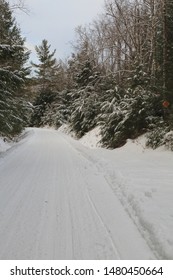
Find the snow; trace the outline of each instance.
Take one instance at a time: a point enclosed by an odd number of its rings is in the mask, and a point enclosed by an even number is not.
[[[95,163],[104,174],[104,176],[126,211],[133,220],[140,232],[159,259],[173,259],[173,209],[172,205],[173,197],[173,176],[172,172],[173,164],[173,153],[162,148],[156,150],[148,149],[145,146],[146,138],[143,136],[135,140],[128,140],[126,145],[118,149],[112,150],[99,149],[95,150],[95,154],[88,150],[85,154],[91,158],[95,157]]]
[[[80,143],[87,147],[92,148],[100,147],[100,143],[99,143],[101,139],[100,131],[100,127],[98,126],[96,127],[87,133],[77,141],[81,142]],[[71,130],[68,124],[64,124],[57,130],[60,132],[70,136],[74,138],[75,139],[77,139],[74,132]]]
[[[100,143],[101,138],[100,133],[100,128],[99,126],[93,129],[89,132],[80,139],[79,138],[79,142],[85,146],[92,148],[95,148],[100,146],[99,141]]]
[[[68,124],[63,124],[63,126],[62,124],[58,130],[59,132],[66,133],[64,134],[74,137],[72,138],[76,138],[75,134],[70,128]]]
[[[0,153],[3,152],[4,152],[11,148],[12,144],[12,142],[11,142],[6,139],[2,137],[0,137]]]
[[[118,259],[173,259],[173,190],[172,186],[173,178],[172,170],[173,164],[173,154],[162,149],[156,150],[146,149],[143,136],[136,141],[129,140],[124,147],[114,150],[108,150],[96,147],[99,140],[99,127],[86,135],[79,141],[64,133],[64,127],[58,131],[51,129],[28,129],[25,138],[8,152],[4,158],[0,160],[0,259]],[[90,147],[86,147],[88,141]]]
[[[169,150],[173,151],[173,131],[171,131],[167,133],[166,134],[164,138],[165,147]]]
[[[92,148],[100,147],[100,143],[99,143],[101,139],[100,131],[100,127],[98,126],[96,127],[87,133],[77,141],[81,142],[80,143],[87,147]],[[74,132],[73,133],[68,125],[69,124],[63,124],[58,130],[58,131],[66,134],[67,135],[71,136],[75,139],[77,139]]]

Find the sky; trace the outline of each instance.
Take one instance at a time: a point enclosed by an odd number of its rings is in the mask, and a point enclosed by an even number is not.
[[[70,56],[73,51],[70,42],[74,41],[75,35],[75,28],[80,25],[90,24],[97,16],[103,12],[104,0],[25,0],[25,4],[29,10],[29,15],[22,12],[16,11],[14,15],[21,29],[22,34],[26,39],[27,47],[34,52],[34,45],[40,45],[43,39],[47,39],[51,47],[51,51],[56,49],[56,55],[57,59],[64,59]],[[32,61],[36,59],[36,56],[34,53],[31,56]],[[16,0],[9,0],[10,4],[18,1]]]

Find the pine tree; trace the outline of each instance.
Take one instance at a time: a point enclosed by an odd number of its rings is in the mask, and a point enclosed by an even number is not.
[[[29,71],[25,64],[30,54],[26,50],[24,46],[25,41],[20,34],[20,30],[17,26],[15,19],[12,14],[9,4],[4,0],[0,0],[0,134],[11,135],[20,132],[24,125],[26,119],[24,111],[25,111],[24,102],[19,95],[22,91],[22,87],[24,84]]]
[[[78,137],[82,136],[96,125],[96,117],[98,113],[99,108],[98,101],[98,90],[97,85],[100,78],[100,73],[97,68],[96,64],[93,58],[92,59],[88,50],[88,46],[89,46],[86,40],[81,46],[80,50],[77,54],[73,54],[73,56],[69,62],[68,75],[70,79],[70,87],[72,87],[70,97],[71,95],[71,103],[70,110],[71,114],[68,119],[71,127]]]
[[[41,91],[45,91],[47,89],[54,89],[56,84],[56,78],[58,71],[58,65],[56,59],[54,57],[56,50],[54,50],[51,54],[50,49],[51,45],[49,45],[47,40],[45,39],[43,39],[41,45],[35,47],[38,57],[40,63],[38,64],[32,62],[32,66],[36,68],[35,72],[36,72],[38,78],[38,82]]]

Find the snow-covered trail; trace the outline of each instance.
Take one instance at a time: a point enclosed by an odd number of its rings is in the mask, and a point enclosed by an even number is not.
[[[125,210],[106,180],[103,174],[92,161],[88,160],[82,152],[82,148],[76,149],[68,138],[54,130],[42,129],[32,129],[24,140],[14,148],[9,151],[5,157],[0,159],[0,259],[120,259],[155,259],[156,257]]]

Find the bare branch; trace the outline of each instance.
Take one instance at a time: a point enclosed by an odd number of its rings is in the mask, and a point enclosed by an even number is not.
[[[12,3],[10,5],[11,10],[19,10],[23,12],[28,15],[29,15],[30,11],[25,2],[25,0],[17,0],[11,1]]]

